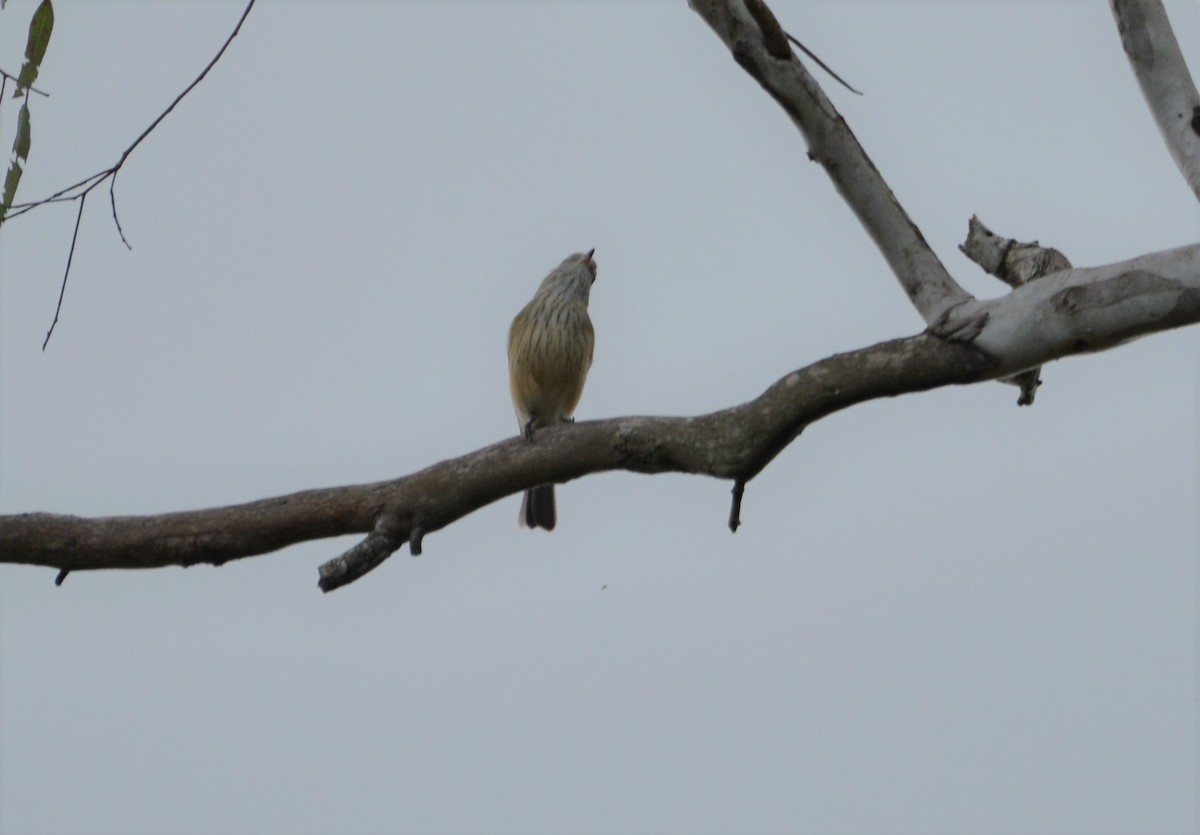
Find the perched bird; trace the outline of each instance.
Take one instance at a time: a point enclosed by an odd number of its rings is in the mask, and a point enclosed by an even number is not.
[[[590,291],[597,272],[593,251],[571,255],[549,273],[532,299],[515,317],[510,328],[508,349],[511,397],[522,433],[532,442],[534,430],[570,421],[581,396],[593,358],[594,330],[587,311]],[[525,491],[519,518],[521,527],[554,529],[556,521],[554,486],[548,483]]]

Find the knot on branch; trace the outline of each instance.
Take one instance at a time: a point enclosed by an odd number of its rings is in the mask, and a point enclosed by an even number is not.
[[[769,54],[777,60],[789,60],[793,57],[787,36],[771,10],[762,0],[745,0],[745,6],[759,28],[762,36],[764,46]]]
[[[953,342],[972,343],[982,332],[988,321],[990,314],[986,311],[977,310],[956,314],[957,307],[946,310],[928,329],[929,333],[938,338]]]

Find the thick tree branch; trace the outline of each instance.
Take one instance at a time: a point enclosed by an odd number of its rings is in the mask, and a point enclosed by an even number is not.
[[[783,108],[805,137],[810,157],[825,168],[839,192],[876,243],[917,310],[928,325],[941,320],[949,310],[973,298],[955,282],[898,201],[837,110],[789,48],[786,36],[762,0],[690,0],[691,7],[703,18],[729,48],[734,58]]]
[[[365,541],[322,570],[322,586],[336,586],[341,575],[361,576],[419,531],[424,537],[479,508],[540,483],[568,481],[594,472],[620,470],[646,473],[677,472],[747,480],[769,463],[808,423],[858,402],[954,383],[967,383],[991,376],[995,364],[978,350],[923,334],[831,357],[787,375],[750,403],[699,417],[631,417],[578,423],[539,431],[533,444],[516,437],[396,480],[364,485],[314,490],[224,508],[141,517],[86,518],[35,513],[0,517],[0,562],[38,564],[70,571],[106,568],[142,568],[224,562],[269,552],[298,542],[354,533],[370,534]]]
[[[1022,285],[1000,299],[969,303],[962,311],[963,317],[979,312],[987,314],[988,322],[973,344],[996,359],[1004,377],[1064,356],[1107,349],[1147,334],[1200,322],[1200,243],[1183,247],[1153,253],[1120,263],[1085,269],[1067,269]]]
[[[82,518],[38,513],[0,517],[0,562],[36,564],[59,568],[59,581],[73,570],[215,564],[270,552],[298,542],[347,534],[365,534],[365,540],[321,567],[320,586],[327,591],[362,577],[407,542],[416,556],[425,536],[492,502],[538,484],[560,483],[599,471],[682,472],[735,481],[729,527],[738,527],[744,486],[812,422],[860,402],[938,387],[1007,377],[1072,354],[1102,350],[1146,334],[1200,322],[1200,243],[1092,269],[1072,269],[1052,252],[1031,246],[1023,259],[1020,246],[980,230],[964,251],[1015,288],[999,300],[976,301],[953,282],[894,198],[836,112],[798,62],[764,0],[693,0],[693,4],[728,44],[738,62],[780,102],[809,139],[810,145],[883,251],[930,328],[925,333],[834,356],[788,374],[749,403],[695,418],[629,417],[543,429],[532,444],[517,437],[392,481],[310,491],[223,508],[143,517]]]
[[[1157,0],[1109,0],[1121,37],[1123,47],[1149,107],[1172,158],[1195,195],[1200,199],[1200,98],[1174,34],[1162,3]]]
[[[811,423],[856,403],[949,385],[996,379],[1070,354],[1100,350],[1142,335],[1200,321],[1200,244],[1103,267],[1063,271],[1027,284],[972,311],[985,317],[983,331],[971,345],[923,334],[833,356],[786,375],[749,403],[698,417],[630,417],[580,423],[539,431],[535,443],[513,438],[393,481],[308,491],[225,508],[141,517],[84,518],[35,513],[0,517],[0,562],[44,565],[67,571],[107,568],[143,568],[223,562],[273,551],[301,541],[357,533],[368,539],[322,569],[322,588],[335,588],[371,570],[404,543],[421,538],[494,501],[541,483],[568,481],[595,472],[618,470],[700,474],[745,483],[758,473]]]

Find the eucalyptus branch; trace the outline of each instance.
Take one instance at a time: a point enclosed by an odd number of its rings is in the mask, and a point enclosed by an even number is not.
[[[1158,0],[1110,0],[1112,12],[1118,27],[1124,49],[1150,110],[1173,160],[1194,194],[1200,199],[1200,98],[1162,3]]]
[[[928,332],[829,357],[782,377],[754,400],[710,414],[691,417],[625,417],[569,424],[539,431],[534,443],[515,437],[395,480],[363,485],[311,490],[224,508],[157,515],[91,519],[38,513],[0,517],[0,562],[35,564],[70,572],[107,568],[143,568],[225,562],[267,553],[299,542],[358,533],[367,538],[321,568],[321,587],[328,591],[366,574],[407,542],[417,554],[432,534],[483,506],[541,483],[562,483],[597,472],[688,473],[730,480],[736,485],[728,526],[740,525],[743,488],[809,425],[857,403],[940,387],[997,379],[1058,358],[1115,346],[1138,336],[1200,322],[1200,243],[1102,267],[1066,270],[1026,284],[1003,297],[986,303],[980,312],[988,327],[970,345]]]
[[[728,47],[737,63],[780,104],[806,139],[810,158],[823,166],[839,192],[883,254],[899,282],[926,323],[932,325],[957,306],[972,300],[972,296],[956,283],[905,211],[832,102],[791,50],[788,37],[764,0],[690,0],[690,4]]]

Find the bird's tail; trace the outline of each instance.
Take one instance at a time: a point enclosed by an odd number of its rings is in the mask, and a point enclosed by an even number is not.
[[[548,531],[553,530],[556,523],[556,505],[553,484],[536,486],[525,492],[520,510],[519,523],[521,527],[530,528],[543,528]]]

